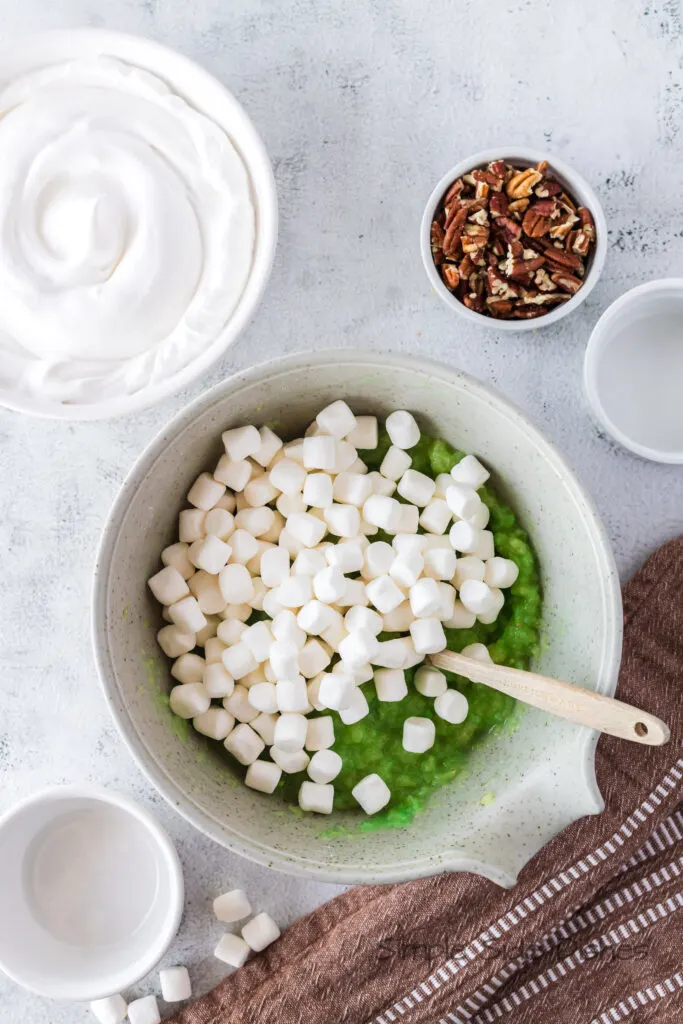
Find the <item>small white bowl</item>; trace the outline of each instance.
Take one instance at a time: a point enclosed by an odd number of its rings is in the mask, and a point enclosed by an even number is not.
[[[82,1001],[98,999],[128,988],[149,972],[161,959],[177,932],[183,908],[184,889],[181,865],[169,837],[150,815],[128,799],[97,786],[65,786],[44,790],[18,804],[0,819],[0,920],[0,968],[15,982],[44,997]]]
[[[683,464],[683,402],[680,397],[683,376],[683,277],[653,281],[634,288],[617,299],[602,315],[590,336],[584,359],[584,388],[593,412],[606,431],[623,446],[643,458],[667,464]]]
[[[603,211],[595,192],[584,178],[563,161],[548,153],[523,147],[502,146],[477,153],[461,161],[445,174],[435,187],[427,202],[420,227],[420,246],[423,263],[428,277],[438,296],[455,312],[476,325],[504,331],[522,331],[535,330],[557,322],[575,310],[589,295],[601,275],[607,250],[607,226]],[[437,206],[452,183],[458,178],[474,169],[483,167],[497,159],[502,159],[511,164],[522,167],[533,166],[544,160],[548,161],[553,174],[571,196],[593,214],[596,230],[596,243],[589,257],[583,285],[570,300],[557,306],[546,314],[530,320],[506,320],[493,318],[471,310],[446,288],[433,259],[431,248],[431,226]]]
[[[94,420],[139,412],[191,384],[225,353],[249,323],[261,301],[271,273],[278,234],[277,193],[270,160],[261,139],[243,107],[221,82],[200,66],[181,54],[151,40],[107,30],[82,28],[47,32],[14,40],[4,46],[0,55],[0,86],[18,76],[63,60],[86,59],[101,55],[111,56],[152,72],[167,83],[190,104],[224,129],[238,151],[249,176],[256,216],[256,231],[251,270],[241,297],[232,315],[216,338],[180,370],[131,394],[83,404],[57,402],[48,397],[38,398],[0,387],[0,406],[34,415],[67,420]]]

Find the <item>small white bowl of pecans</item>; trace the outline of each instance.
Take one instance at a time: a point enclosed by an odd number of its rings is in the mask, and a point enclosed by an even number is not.
[[[499,147],[476,154],[458,163],[439,181],[428,200],[421,224],[421,250],[424,267],[435,291],[450,307],[470,321],[497,329],[511,331],[534,329],[554,323],[574,310],[590,294],[602,271],[607,247],[607,230],[604,214],[593,189],[579,174],[563,162],[532,149]]]

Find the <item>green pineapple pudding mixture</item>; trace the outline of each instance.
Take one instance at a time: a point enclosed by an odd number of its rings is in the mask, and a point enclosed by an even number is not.
[[[361,830],[406,825],[422,809],[432,792],[465,772],[471,750],[509,722],[517,704],[512,698],[458,676],[425,669],[425,657],[445,648],[524,670],[538,650],[542,603],[537,557],[513,510],[497,496],[484,466],[443,440],[421,433],[409,412],[393,413],[382,426],[372,417],[355,417],[344,401],[323,409],[308,436],[284,445],[269,428],[242,427],[223,433],[226,452],[213,474],[202,474],[187,496],[191,507],[181,514],[180,540],[162,553],[164,568],[149,582],[154,595],[166,606],[169,624],[159,632],[159,644],[174,661],[170,708],[209,738],[220,741],[246,784],[303,812],[357,811]],[[391,546],[401,563],[369,571],[368,549]],[[340,545],[349,545],[364,563],[337,562]],[[442,603],[438,611],[428,604],[437,592]],[[399,541],[399,536],[426,537],[423,541]],[[427,552],[441,549],[434,562]],[[350,588],[344,598],[334,588]],[[349,604],[361,592],[364,602]]]

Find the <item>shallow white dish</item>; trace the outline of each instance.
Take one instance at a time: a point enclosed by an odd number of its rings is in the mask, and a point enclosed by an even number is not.
[[[648,282],[625,293],[604,312],[590,336],[584,359],[584,387],[591,408],[602,426],[619,443],[641,457],[662,463],[683,464],[683,401],[680,396],[683,377],[683,278]]]
[[[621,642],[620,590],[611,551],[591,502],[560,455],[520,413],[492,391],[459,372],[428,361],[398,355],[341,351],[301,354],[253,368],[221,384],[188,407],[151,442],[125,482],[106,525],[94,575],[93,632],[98,669],[113,714],[134,755],[166,798],[197,827],[233,850],[260,863],[296,874],[347,883],[396,881],[446,870],[473,870],[503,884],[512,885],[519,870],[540,847],[574,819],[603,808],[594,773],[595,732],[531,710],[521,713],[517,727],[476,748],[467,776],[435,793],[424,812],[408,827],[330,838],[321,834],[331,824],[358,825],[356,814],[296,817],[279,800],[249,790],[231,773],[220,744],[206,743],[190,729],[184,731],[167,707],[170,667],[156,645],[156,632],[162,623],[145,581],[158,567],[159,552],[177,536],[177,514],[197,472],[214,465],[221,449],[220,433],[224,428],[250,422],[267,423],[294,438],[325,404],[343,396],[357,412],[384,415],[396,408],[412,409],[425,429],[479,455],[493,468],[495,486],[512,501],[539,554],[545,595],[544,637],[538,670],[611,694],[616,684]],[[496,799],[481,802],[488,792]]]
[[[602,272],[607,250],[607,225],[601,205],[594,191],[585,179],[565,162],[546,152],[518,146],[502,146],[476,153],[460,161],[442,177],[433,190],[427,202],[420,227],[420,247],[423,264],[432,287],[450,309],[477,325],[503,331],[521,331],[536,330],[555,323],[575,310],[588,296],[595,286]],[[458,178],[474,169],[482,167],[497,159],[502,159],[513,165],[533,166],[547,159],[554,175],[572,197],[592,212],[596,228],[596,242],[587,264],[587,269],[583,285],[571,299],[542,316],[529,320],[507,320],[486,316],[469,309],[446,287],[433,260],[431,249],[431,226],[436,208],[450,186]]]
[[[3,47],[0,56],[0,86],[23,74],[63,61],[104,55],[112,56],[149,71],[161,78],[193,107],[213,120],[226,132],[240,156],[248,174],[256,217],[256,229],[251,269],[244,289],[233,313],[217,337],[180,370],[131,394],[90,403],[75,404],[28,396],[9,387],[0,387],[0,404],[17,411],[60,419],[91,420],[137,412],[165,398],[191,383],[208,369],[236,339],[252,318],[261,300],[271,272],[278,233],[277,194],[270,161],[262,141],[243,107],[221,82],[188,58],[154,41],[113,31],[88,28],[47,32],[14,40]]]
[[[124,990],[146,975],[160,960],[177,932],[183,908],[184,890],[180,861],[168,836],[148,813],[126,798],[98,786],[62,786],[41,791],[12,808],[0,820],[0,920],[0,968],[17,983],[47,998],[90,1001]]]

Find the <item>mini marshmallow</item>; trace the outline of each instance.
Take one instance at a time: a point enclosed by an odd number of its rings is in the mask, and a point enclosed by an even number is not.
[[[342,439],[357,427],[357,420],[349,406],[342,400],[337,400],[326,407],[316,416],[316,422],[322,431],[338,439]]]
[[[188,595],[190,590],[183,575],[175,567],[167,566],[148,580],[148,586],[159,603],[166,605],[172,605]]]
[[[444,621],[445,628],[452,629],[464,629],[471,628],[476,623],[476,615],[465,608],[465,607],[459,599],[454,602],[452,613],[449,619]]]
[[[437,475],[435,482],[435,498],[445,499],[447,488],[453,485],[453,479],[450,475],[450,473],[442,473]]]
[[[188,556],[189,544],[179,542],[166,547],[161,554],[161,561],[167,567],[171,567],[177,570],[186,582],[193,575],[195,570]]]
[[[223,708],[209,707],[206,711],[198,715],[193,718],[193,726],[200,733],[212,739],[223,741],[229,735],[235,724],[235,717]]]
[[[345,639],[349,632],[345,627],[343,618],[341,616],[337,619],[329,626],[323,630],[320,634],[321,639],[331,648],[333,652],[337,653],[341,642]]]
[[[488,648],[482,643],[475,643],[467,646],[460,652],[463,656],[487,663],[493,663]]]
[[[277,549],[280,550],[276,544],[265,542],[261,539],[257,539],[257,552],[246,564],[248,571],[254,576],[260,576],[262,559],[266,551]]]
[[[398,526],[401,520],[401,505],[396,499],[382,495],[373,494],[366,501],[363,507],[363,517],[369,523],[389,532],[398,532]]]
[[[358,449],[363,449],[367,450],[376,448],[378,444],[378,425],[377,418],[373,416],[357,416],[355,427],[346,435],[346,439]]]
[[[354,690],[350,704],[346,707],[339,710],[339,715],[342,721],[346,725],[352,725],[361,720],[369,714],[369,706],[366,698],[360,686],[356,686]]]
[[[357,688],[351,676],[335,672],[324,675],[318,687],[318,702],[324,708],[341,711],[351,707],[354,699]]]
[[[222,620],[218,627],[218,637],[225,646],[230,646],[240,641],[248,628],[245,622],[240,621],[239,619],[232,618]]]
[[[429,477],[424,474],[412,469],[407,469],[399,481],[397,488],[398,493],[408,502],[414,505],[422,507],[427,505],[433,498],[435,489],[435,482]]]
[[[323,470],[327,472],[334,472],[336,454],[335,439],[330,436],[316,436],[306,437],[303,442],[303,464],[306,470]]]
[[[249,649],[243,643],[239,642],[227,648],[223,653],[222,658],[223,664],[228,673],[237,681],[257,668],[257,663]]]
[[[279,513],[286,519],[293,513],[306,511],[307,507],[300,493],[299,492],[292,494],[280,494],[276,501],[276,507]]]
[[[205,535],[205,512],[199,509],[182,510],[179,515],[179,541],[185,543],[192,543]]]
[[[135,1000],[128,1004],[128,1019],[131,1024],[160,1024],[161,1018],[156,997],[153,995],[148,995]]]
[[[235,461],[245,459],[257,453],[261,446],[261,438],[256,427],[250,425],[227,430],[222,433],[222,440],[226,451],[230,458]]]
[[[343,596],[345,590],[346,582],[345,578],[341,570],[333,566],[329,566],[315,574],[313,578],[313,590],[316,598],[320,601],[327,604],[333,604]]]
[[[297,462],[303,466],[303,438],[298,438],[285,444],[283,450],[283,455]]]
[[[497,588],[491,588],[492,600],[492,605],[489,610],[478,614],[479,621],[485,624],[492,624],[497,618],[504,605],[505,599],[503,592]]]
[[[467,520],[471,525],[479,529],[485,529],[489,523],[490,517],[490,510],[482,500],[476,513]]]
[[[247,604],[254,597],[254,589],[251,575],[245,565],[238,563],[230,563],[219,572],[219,584],[221,592],[229,604]]]
[[[234,688],[234,681],[223,664],[221,656],[220,662],[214,662],[205,668],[203,681],[204,687],[212,700],[221,700],[225,697],[228,697]]]
[[[484,562],[479,558],[473,555],[469,555],[464,557],[457,559],[455,572],[453,577],[453,581],[458,590],[467,579],[484,580],[486,568]]]
[[[270,625],[271,631],[276,640],[288,640],[294,643],[298,649],[302,648],[306,641],[306,632],[297,625],[297,617],[290,609],[282,609],[272,621]]]
[[[409,601],[404,600],[398,607],[383,616],[383,629],[387,632],[403,632],[408,631],[413,620],[414,616]]]
[[[356,540],[349,540],[330,545],[325,552],[326,559],[330,566],[339,570],[342,574],[360,571],[365,563],[365,556],[361,544]]]
[[[275,746],[286,752],[293,753],[304,748],[307,731],[307,721],[303,714],[297,713],[282,713],[275,724]]]
[[[385,477],[393,481],[398,481],[410,467],[412,462],[411,456],[402,449],[393,445],[388,449],[380,466],[380,473]]]
[[[413,613],[417,618],[427,618],[436,615],[440,606],[440,598],[438,585],[435,580],[428,578],[422,578],[410,587],[409,594],[410,605]]]
[[[372,482],[368,475],[346,471],[338,474],[334,480],[333,489],[333,496],[335,501],[345,504],[350,504],[360,508],[373,492]]]
[[[366,592],[370,601],[381,614],[385,615],[399,606],[406,599],[404,594],[389,575],[381,575],[367,583]]]
[[[212,575],[217,575],[226,564],[233,549],[216,535],[208,534],[207,536],[193,543],[188,550],[188,556],[193,565],[199,570],[203,570]]]
[[[214,951],[214,956],[218,959],[232,967],[237,968],[241,967],[247,960],[251,951],[249,946],[244,939],[228,932],[223,935]]]
[[[376,637],[383,629],[383,617],[376,612],[366,607],[351,607],[344,617],[344,625],[349,633],[359,630],[363,630],[368,631]]]
[[[456,592],[454,586],[439,580],[438,584],[440,600],[440,604],[436,616],[442,621],[449,621],[453,614],[456,598]]]
[[[417,506],[409,504],[400,504],[400,517],[396,531],[388,531],[400,534],[417,534],[419,526],[419,510]]]
[[[275,592],[280,603],[284,608],[300,608],[312,599],[312,582],[310,576],[296,575],[289,577],[279,586]]]
[[[390,571],[390,575],[400,587],[408,588],[414,585],[420,577],[425,566],[425,560],[420,552],[405,552],[407,553],[397,555],[392,564]]]
[[[464,695],[457,690],[453,689],[448,689],[443,693],[435,698],[434,705],[435,712],[438,716],[451,724],[460,724],[466,719],[469,709],[468,702]]]
[[[259,543],[251,532],[238,527],[230,537],[230,545],[232,549],[230,560],[231,563],[245,565],[259,553]]]
[[[440,535],[444,533],[448,526],[451,520],[451,512],[446,501],[441,498],[435,497],[427,503],[419,517],[419,523],[425,531],[436,535]]]
[[[251,652],[258,664],[262,663],[268,659],[273,641],[273,636],[268,624],[264,621],[259,621],[246,629],[242,636],[242,641]]]
[[[301,650],[299,654],[299,668],[301,675],[307,679],[313,678],[325,669],[330,664],[331,658],[324,646],[317,639],[310,639]]]
[[[332,747],[335,739],[333,718],[326,715],[308,719],[305,748],[310,751],[320,751]],[[321,782],[327,782],[331,779],[314,779],[314,781]]]
[[[435,741],[435,724],[431,719],[423,717],[410,717],[404,720],[402,740],[402,745],[405,750],[412,753],[424,753],[432,747]]]
[[[460,519],[468,520],[477,513],[481,500],[474,489],[457,484],[453,484],[446,490],[446,502],[451,512]]]
[[[517,580],[519,573],[518,567],[514,561],[500,557],[492,557],[486,563],[484,580],[489,586],[499,588],[507,588],[512,586]]]
[[[248,699],[251,706],[259,712],[269,714],[273,714],[279,711],[277,693],[275,684],[268,682],[260,682],[249,688],[248,693]]]
[[[273,510],[266,506],[261,507],[250,507],[238,512],[235,517],[235,523],[238,530],[244,530],[248,533],[257,538],[267,533],[273,524],[275,514]]]
[[[470,611],[478,615],[491,613],[498,603],[491,588],[483,581],[468,579],[463,582],[460,588],[460,598],[464,606]]]
[[[306,713],[309,709],[306,682],[301,674],[293,678],[279,681],[275,684],[278,709],[281,713]]]
[[[318,549],[303,549],[297,556],[292,567],[292,573],[295,575],[313,576],[318,572],[325,568],[327,564],[326,555],[328,548],[324,553]]]
[[[365,565],[361,570],[361,574],[365,580],[371,580],[389,573],[395,558],[395,553],[391,545],[383,541],[370,543],[365,552]]]
[[[307,686],[308,699],[309,703],[313,709],[320,712],[326,710],[319,699],[319,689],[322,682],[325,677],[326,673],[322,672],[319,675],[308,681]],[[309,725],[311,720],[309,718]]]
[[[389,497],[393,495],[396,490],[396,483],[383,476],[378,471],[373,471],[368,474],[368,478],[372,485],[372,493],[376,495]]]
[[[225,492],[225,485],[208,473],[202,473],[197,479],[188,492],[187,499],[189,503],[195,507],[205,511],[213,508]]]
[[[327,749],[321,750],[314,753],[307,768],[309,776],[313,782],[324,785],[330,783],[340,772],[343,764],[342,759],[339,754],[334,751]]]
[[[228,603],[221,590],[218,578],[200,569],[188,581],[189,589],[197,600],[201,610],[206,615],[223,613]]]
[[[270,648],[270,653],[269,660],[277,679],[294,679],[298,674],[298,662],[299,648],[295,642],[291,639],[284,639],[273,642]]]
[[[187,970],[183,965],[161,970],[159,975],[162,998],[168,1003],[184,1001],[191,998],[192,994],[192,990],[190,978]]]
[[[221,457],[214,472],[215,478],[236,492],[242,492],[244,488],[248,483],[252,475],[252,465],[246,460],[233,461],[227,454]]]
[[[333,484],[332,479],[327,473],[319,472],[309,473],[305,481],[302,496],[306,505],[322,509],[327,508],[333,504]]]
[[[336,612],[328,605],[316,599],[307,602],[301,609],[296,620],[300,629],[311,635],[320,635],[336,621]],[[307,577],[300,577],[304,579],[310,579]]]
[[[276,544],[279,540],[280,535],[285,526],[285,520],[279,511],[274,511],[273,516],[272,525],[266,532],[261,535],[260,541]]]
[[[213,508],[223,509],[231,513],[234,513],[236,506],[236,496],[227,490],[226,492],[219,500]]]
[[[263,552],[261,560],[261,576],[266,587],[271,588],[280,586],[290,576],[290,560],[289,555],[285,549],[280,547],[274,547]]]
[[[388,416],[385,423],[386,430],[393,444],[402,449],[409,449],[415,446],[420,440],[420,431],[417,423],[411,413],[404,411],[395,411]]]
[[[279,491],[290,496],[299,495],[304,485],[306,477],[306,472],[302,465],[287,456],[273,465],[268,476],[270,483]],[[283,509],[278,506],[279,510],[285,515]]]
[[[375,635],[369,630],[360,629],[352,632],[341,642],[339,649],[339,654],[343,662],[352,668],[359,667],[370,661],[378,649],[379,643]]]
[[[274,731],[277,718],[276,714],[260,713],[250,724],[252,729],[262,738],[265,744],[271,747],[274,742]]]
[[[207,625],[207,620],[202,611],[198,602],[194,596],[187,596],[169,607],[168,612],[171,619],[184,633],[196,633]]]
[[[231,535],[235,528],[235,519],[231,512],[219,507],[215,507],[206,513],[204,523],[205,530],[207,535],[214,535],[224,541]]]
[[[406,667],[406,660],[409,656],[411,652],[410,647],[410,640],[407,638],[396,638],[384,642],[380,642],[377,650],[371,661],[373,665],[388,669],[401,669]]]
[[[334,474],[338,474],[349,471],[357,461],[357,453],[355,447],[345,440],[335,440],[335,461],[333,469]]]
[[[225,749],[234,756],[239,763],[246,765],[253,763],[260,755],[265,747],[264,740],[246,723],[241,723],[230,733],[224,743]]]
[[[353,580],[347,579],[344,595],[337,601],[337,605],[343,608],[353,606],[368,606],[369,600],[365,586],[361,580]]]
[[[373,773],[364,777],[352,790],[352,795],[360,805],[367,815],[375,814],[389,803],[391,796],[390,790],[378,774]]]
[[[303,513],[295,513],[290,516],[287,522],[287,529],[292,536],[307,548],[313,548],[322,540],[326,532],[326,523],[309,513]]]
[[[307,769],[310,760],[309,755],[302,749],[294,751],[286,751],[281,749],[275,745],[271,745],[270,751],[270,755],[275,763],[287,774],[296,774]]]
[[[285,527],[281,532],[278,541],[278,545],[284,548],[289,554],[293,558],[298,555],[301,551],[305,549],[305,545],[291,534],[289,530]]]
[[[157,641],[163,652],[169,657],[174,659],[185,653],[190,651],[196,646],[196,638],[194,633],[186,633],[176,625],[172,624],[164,627],[157,634]]]
[[[382,702],[397,702],[402,700],[408,695],[408,690],[404,673],[401,669],[395,668],[389,668],[387,669],[379,669],[374,674],[375,687],[378,700]]]
[[[453,577],[456,570],[457,560],[455,551],[450,548],[430,548],[425,551],[424,556],[424,575],[430,578],[438,580],[450,581]]]
[[[476,491],[489,479],[490,475],[489,471],[481,464],[477,458],[471,455],[465,455],[457,465],[452,468],[451,473],[452,478],[458,483],[472,488]]]
[[[250,690],[243,685],[237,684],[234,689],[232,694],[222,700],[224,709],[238,721],[244,723],[248,723],[254,720],[257,716],[259,712],[249,701],[249,694]]]
[[[96,1000],[90,1003],[90,1008],[100,1024],[122,1024],[127,1014],[127,1005],[121,994],[116,994],[103,999]]]
[[[258,450],[253,453],[251,457],[262,467],[266,468],[270,465],[278,451],[282,450],[283,442],[269,427],[265,426],[259,429],[260,444]]]
[[[411,533],[398,533],[393,537],[391,546],[395,553],[395,555],[399,555],[416,552],[422,554],[427,549],[430,538],[426,535],[422,535]]]
[[[333,536],[348,538],[356,537],[361,527],[361,515],[359,509],[352,505],[334,504],[332,506],[324,510],[324,519],[328,529]]]
[[[330,814],[333,808],[334,788],[331,784],[322,784],[312,781],[303,781],[299,790],[298,799],[300,807],[305,811],[310,811],[323,814]]]
[[[282,769],[271,761],[257,760],[248,766],[244,781],[246,786],[255,790],[268,794],[272,794],[276,788],[282,775]]]
[[[465,521],[457,521],[451,528],[449,534],[450,543],[456,551],[471,554],[475,552],[480,544],[482,531]]]
[[[241,679],[239,684],[249,690],[256,685],[268,681],[268,682],[272,681],[266,679],[265,671],[266,663],[260,665]]]
[[[216,918],[220,921],[226,923],[234,923],[247,917],[252,913],[252,909],[249,899],[242,889],[235,889],[224,893],[216,898],[213,902],[213,908]]]
[[[473,554],[481,559],[485,562],[493,558],[495,554],[494,539],[493,532],[486,530],[481,530],[478,544]]]
[[[410,631],[416,653],[424,655],[440,652],[446,648],[447,643],[441,622],[436,618],[429,617],[417,619],[410,625]]]
[[[445,692],[447,688],[447,683],[445,675],[437,669],[429,665],[422,665],[417,670],[414,677],[414,684],[417,691],[425,697],[436,697]]]
[[[171,675],[181,683],[191,683],[202,682],[206,666],[205,659],[195,654],[187,653],[180,656],[173,664],[171,668]]]
[[[219,615],[224,621],[237,620],[244,625],[252,614],[252,609],[248,603],[236,603],[238,604],[229,603]]]

